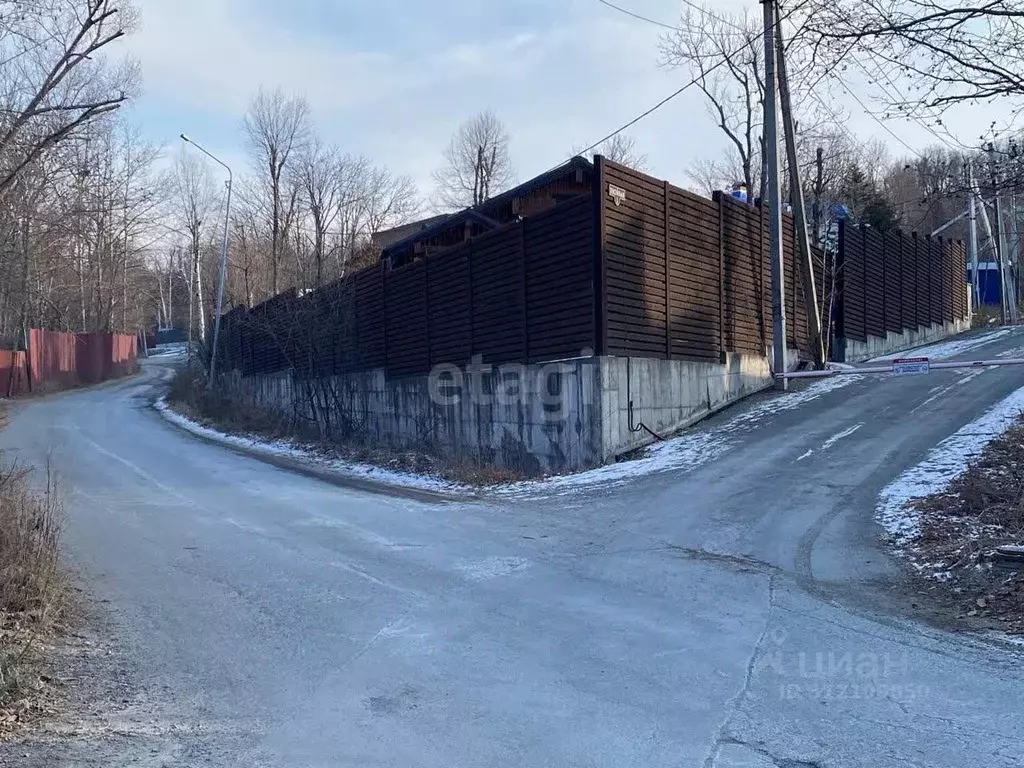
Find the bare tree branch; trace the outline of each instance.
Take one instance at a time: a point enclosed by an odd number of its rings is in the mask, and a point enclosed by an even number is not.
[[[457,209],[478,205],[509,186],[515,177],[509,153],[509,136],[503,123],[490,110],[485,110],[465,122],[458,128],[445,152],[443,166],[432,175],[437,187],[435,204],[444,209]]]

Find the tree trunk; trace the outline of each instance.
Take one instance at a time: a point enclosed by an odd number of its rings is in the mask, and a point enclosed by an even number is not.
[[[205,314],[204,309],[200,253],[201,248],[197,240],[193,245],[194,257],[195,290],[198,315],[199,329],[199,336],[201,341],[205,341],[206,337]]]

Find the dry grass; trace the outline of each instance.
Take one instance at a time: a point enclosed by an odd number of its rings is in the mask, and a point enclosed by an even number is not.
[[[205,373],[199,364],[191,364],[176,371],[170,383],[167,399],[177,411],[199,423],[231,433],[254,435],[270,439],[282,439],[290,436],[285,419],[271,416],[262,411],[239,407],[228,399],[207,388]]]
[[[44,488],[38,492],[31,488],[29,471],[7,464],[0,467],[0,722],[4,719],[3,708],[30,691],[32,687],[23,673],[32,666],[34,651],[45,642],[61,618],[66,607],[68,588],[59,560],[59,555],[63,510],[51,473],[47,470]]]
[[[1001,569],[992,561],[995,547],[1008,544],[1024,544],[1024,420],[1023,416],[1021,421],[988,445],[981,455],[964,474],[943,491],[918,502],[921,534],[913,549],[912,556],[924,575],[934,578],[938,574],[943,588],[953,594],[962,615],[992,620],[1008,631],[1024,634],[1024,573]]]
[[[524,474],[487,465],[471,459],[456,461],[427,450],[396,449],[364,440],[327,440],[295,430],[284,417],[241,406],[206,388],[206,380],[202,369],[190,366],[178,370],[171,381],[167,398],[176,411],[205,426],[232,434],[249,436],[270,440],[287,440],[302,448],[312,451],[329,460],[338,459],[371,464],[382,468],[437,477],[449,481],[476,487],[504,484],[524,479]]]

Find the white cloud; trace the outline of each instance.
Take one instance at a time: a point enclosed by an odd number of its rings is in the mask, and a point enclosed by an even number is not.
[[[658,27],[629,18],[591,0],[518,0],[502,6],[480,5],[464,0],[436,0],[428,4],[382,0],[353,9],[324,4],[321,16],[304,0],[305,16],[296,13],[299,2],[261,4],[255,0],[136,0],[142,11],[143,29],[129,44],[142,65],[147,88],[139,112],[147,117],[147,130],[164,137],[176,136],[181,127],[163,122],[209,123],[211,148],[230,158],[242,157],[241,119],[250,97],[262,83],[307,95],[322,134],[347,150],[361,152],[417,180],[425,192],[448,138],[460,122],[482,108],[491,108],[506,121],[513,141],[512,154],[521,178],[527,178],[564,159],[572,148],[596,141],[686,82],[683,71],[669,73],[656,67]],[[688,92],[630,130],[656,174],[685,185],[687,168],[698,158],[718,155],[724,146],[697,93]],[[671,23],[682,8],[677,0],[633,0],[623,4],[652,18]],[[850,126],[863,136],[878,135],[900,155],[907,152],[852,101]],[[935,140],[920,126],[896,124],[892,130],[913,145]],[[741,0],[715,3],[716,11],[739,11],[749,6]]]
[[[147,79],[144,106],[159,106],[162,114],[179,110],[238,125],[250,96],[263,83],[307,94],[323,134],[344,147],[364,152],[425,184],[456,124],[480,109],[490,106],[507,122],[513,139],[513,156],[524,179],[563,159],[572,147],[598,139],[672,89],[678,79],[656,68],[657,29],[615,14],[595,13],[593,4],[568,3],[557,22],[522,32],[483,27],[479,34],[460,31],[460,40],[449,40],[425,34],[412,44],[390,43],[388,51],[366,43],[359,49],[323,32],[288,26],[288,18],[261,15],[241,0],[140,0],[144,29],[130,43]],[[654,159],[662,142],[677,155],[688,146],[707,147],[711,127],[691,117],[661,135],[645,126],[635,132]],[[659,0],[665,19],[675,3]],[[220,149],[230,153],[230,137],[220,138]],[[177,135],[174,125],[164,135]]]

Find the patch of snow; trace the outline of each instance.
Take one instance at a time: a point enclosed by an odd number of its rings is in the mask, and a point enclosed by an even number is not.
[[[571,475],[556,476],[545,480],[516,482],[493,490],[496,495],[560,496],[573,494],[583,488],[602,486],[614,487],[633,481],[638,477],[661,473],[672,470],[690,470],[695,469],[723,455],[736,441],[739,436],[773,415],[799,408],[831,392],[848,386],[864,378],[858,374],[831,378],[819,379],[806,388],[770,398],[738,412],[726,423],[710,428],[698,428],[688,433],[650,446],[643,457],[608,465]]]
[[[525,569],[530,566],[530,561],[524,558],[516,557],[491,557],[480,560],[459,562],[455,565],[456,569],[463,573],[466,577],[474,581],[482,581],[509,575]]]
[[[917,348],[874,358],[867,362],[889,362],[896,359],[908,357],[927,357],[933,360],[941,360],[957,356],[982,346],[990,344],[1011,334],[1013,329],[1003,328],[963,338],[956,338]]]
[[[987,635],[991,638],[1001,642],[1024,647],[1024,636],[1018,635],[1011,635],[1002,633],[992,632]]]
[[[897,548],[904,549],[920,535],[919,514],[911,503],[941,491],[966,470],[970,462],[979,455],[990,442],[1003,434],[1019,417],[1024,408],[1024,388],[1020,388],[991,408],[980,418],[966,425],[932,449],[921,463],[907,470],[882,490],[877,510],[877,517]]]
[[[798,456],[797,462],[801,461],[813,455],[814,451],[813,449],[809,449],[809,450],[799,457]]]
[[[151,358],[157,357],[163,359],[182,359],[187,357],[188,353],[188,342],[176,342],[156,346],[148,349],[148,356]]]
[[[435,477],[382,468],[368,463],[336,459],[329,459],[286,440],[265,440],[252,437],[227,433],[205,426],[194,421],[172,409],[165,399],[161,397],[153,406],[164,418],[196,436],[269,456],[282,456],[301,461],[321,469],[325,469],[394,486],[462,495],[469,493],[470,488]]]
[[[1024,347],[1017,347],[998,353],[995,357],[999,359],[1015,359],[1024,358]]]
[[[822,450],[826,450],[833,446],[840,440],[853,434],[865,425],[863,422],[855,425],[834,435],[826,440],[822,446]]]

